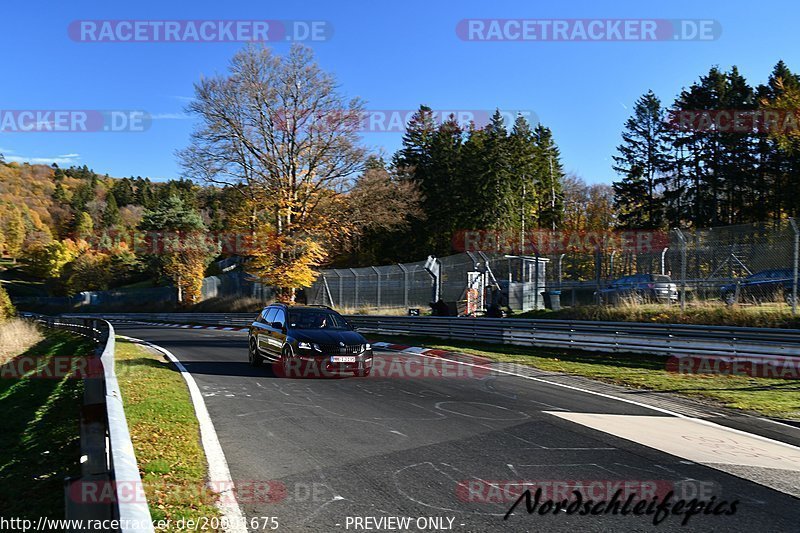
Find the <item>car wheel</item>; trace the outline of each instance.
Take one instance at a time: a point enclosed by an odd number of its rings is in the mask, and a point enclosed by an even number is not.
[[[736,302],[735,294],[731,293],[727,293],[723,295],[722,299],[727,306],[733,306]]]
[[[786,303],[790,306],[792,306],[794,302],[794,297],[792,292],[785,292],[784,297]]]
[[[263,360],[259,354],[258,356],[257,349],[255,344],[255,340],[251,338],[249,342],[248,359],[251,366],[256,367],[261,367]]]

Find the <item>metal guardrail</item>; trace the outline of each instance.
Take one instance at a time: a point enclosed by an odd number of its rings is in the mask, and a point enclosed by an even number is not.
[[[117,521],[120,527],[106,530],[122,533],[142,532],[149,533],[154,531],[139,472],[125,415],[114,363],[115,345],[115,334],[113,326],[105,320],[93,318],[68,318],[27,315],[42,326],[64,330],[91,338],[98,343],[93,357],[98,358],[100,365],[85,365],[90,369],[102,367],[102,373],[88,372],[84,379],[84,395],[80,423],[81,475],[77,478],[68,478],[65,483],[66,519]],[[111,492],[112,488],[114,496],[111,502],[104,501]],[[89,498],[97,498],[102,501],[86,501],[84,494]]]
[[[356,315],[346,317],[359,331],[380,334],[429,336],[450,339],[540,347],[563,348],[608,352],[628,352],[667,355],[701,355],[763,358],[768,357],[800,357],[800,330],[765,328],[648,323],[579,321],[575,320],[463,318],[459,317],[408,317]],[[169,314],[126,314],[104,315],[105,319],[232,326],[246,326],[253,322],[256,313],[228,314],[173,313]]]

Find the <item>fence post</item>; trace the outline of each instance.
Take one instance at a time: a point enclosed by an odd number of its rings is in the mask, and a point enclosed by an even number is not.
[[[333,300],[329,285],[328,286],[327,278],[325,274],[322,275],[322,276],[325,292],[332,307],[336,308],[336,304]]]
[[[338,294],[337,305],[334,305],[334,307],[342,308],[343,304],[342,297],[342,276],[339,274],[337,269],[333,269],[329,270],[337,276],[338,280]]]
[[[404,301],[404,307],[408,310],[408,271],[402,264],[398,263],[398,267],[400,268],[403,273],[403,279]]]
[[[681,312],[685,312],[686,280],[687,245],[685,238],[680,229],[676,228],[674,230],[679,242],[681,258],[681,291],[680,300]]]
[[[430,255],[426,261],[424,267],[432,279],[432,290],[433,302],[437,302],[440,298],[440,290],[441,264],[435,256]]]
[[[661,257],[661,275],[665,275],[665,255],[669,249],[670,248],[666,247],[662,250]]]
[[[800,262],[800,228],[798,228],[797,221],[793,218],[789,218],[794,234],[794,256],[793,273],[792,296],[792,315],[795,316],[797,312],[798,286],[798,269]]]
[[[358,309],[358,275],[354,269],[350,267],[349,271],[350,270],[354,277],[354,293],[353,310]]]
[[[601,282],[602,272],[601,255],[601,251],[599,245],[595,248],[595,282],[596,290],[595,303],[600,305],[600,290],[602,289]]]
[[[609,271],[608,276],[609,278],[613,278],[615,277],[614,272],[614,261],[615,255],[617,251],[613,250],[610,255],[609,266]]]
[[[375,272],[377,279],[377,308],[381,308],[381,278],[380,271],[374,266],[371,267],[374,272]]]

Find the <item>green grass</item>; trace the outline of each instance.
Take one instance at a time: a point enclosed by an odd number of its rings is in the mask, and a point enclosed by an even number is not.
[[[2,430],[0,434],[0,499],[3,516],[35,519],[39,517],[64,518],[64,477],[80,475],[80,456],[79,423],[83,392],[82,380],[76,379],[40,379],[29,374],[19,379],[6,377],[0,379],[0,412],[2,416]],[[40,342],[18,357],[41,357],[40,365],[55,356],[83,356],[91,353],[94,344],[84,339],[62,332],[51,332]]]
[[[160,355],[128,341],[117,339],[116,354],[116,368],[124,403],[125,412],[151,513],[153,520],[210,517],[220,516],[215,505],[215,495],[206,487],[207,475],[207,464],[199,435],[199,427],[186,385],[180,373]]]
[[[675,393],[706,400],[722,406],[756,412],[770,417],[794,420],[800,420],[800,380],[755,378],[746,376],[677,374],[666,370],[666,358],[658,355],[582,352],[508,345],[498,345],[420,337],[400,336],[392,338],[381,336],[380,340],[460,352],[486,357],[496,361],[517,363],[530,366],[543,370],[567,373],[638,389]]]

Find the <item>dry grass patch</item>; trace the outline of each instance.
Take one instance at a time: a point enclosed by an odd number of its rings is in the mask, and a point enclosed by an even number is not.
[[[6,322],[0,323],[0,364],[1,364],[24,352],[42,340],[44,336],[36,325],[28,321],[19,319],[13,319]]]

